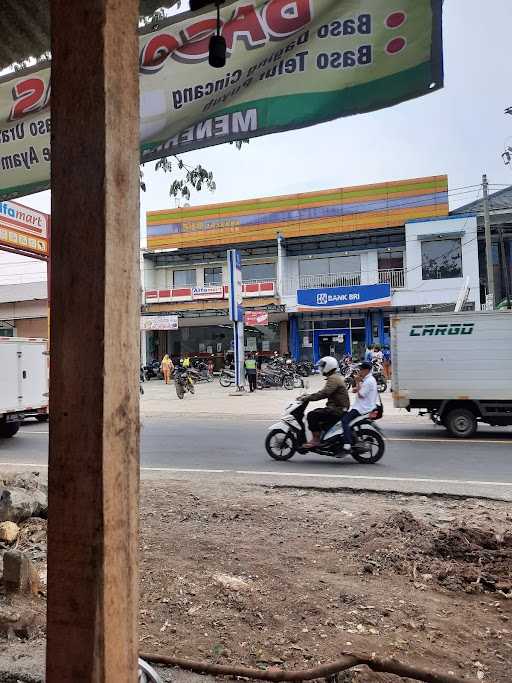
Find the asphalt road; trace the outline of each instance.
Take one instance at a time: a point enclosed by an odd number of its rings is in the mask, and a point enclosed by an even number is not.
[[[263,443],[270,421],[264,418],[199,418],[190,416],[171,419],[155,418],[144,420],[141,444],[141,465],[144,476],[233,476],[249,481],[276,483],[384,489],[407,491],[450,493],[490,496],[512,500],[512,430],[482,426],[474,439],[461,441],[448,437],[443,429],[437,428],[426,421],[412,425],[389,421],[382,425],[387,439],[387,449],[383,460],[375,465],[360,465],[350,458],[336,460],[316,455],[297,455],[289,462],[275,462],[267,456]],[[44,467],[47,463],[48,425],[27,422],[13,439],[0,440],[0,466]]]

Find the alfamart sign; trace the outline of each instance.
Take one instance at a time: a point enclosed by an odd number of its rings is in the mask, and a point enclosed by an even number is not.
[[[12,201],[0,201],[0,245],[19,253],[33,254],[43,257],[48,257],[48,238],[50,219],[49,215]]]
[[[221,6],[222,33],[227,43],[228,58],[225,69],[212,69],[208,63],[208,41],[216,29],[215,10],[184,14],[140,36],[141,158],[143,162],[212,145],[307,126],[341,117],[376,110],[437,90],[443,86],[441,23],[442,0],[247,0],[238,0]],[[50,177],[50,65],[4,78],[0,83],[0,200],[48,188]]]

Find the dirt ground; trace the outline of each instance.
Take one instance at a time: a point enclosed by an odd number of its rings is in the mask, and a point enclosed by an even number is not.
[[[423,666],[496,683],[509,681],[512,655],[512,509],[508,503],[468,499],[277,488],[213,482],[161,481],[142,484],[141,537],[141,597],[140,628],[141,650],[258,667],[308,668],[337,658],[344,651],[373,652]],[[31,520],[25,524],[19,546],[32,555],[44,573],[44,521]],[[0,634],[0,651],[20,647],[20,638],[33,648],[43,648],[42,629],[36,620],[25,632]],[[40,595],[27,604],[0,594],[0,613],[43,615],[45,606],[44,584]],[[362,672],[350,681],[397,681],[405,679]]]

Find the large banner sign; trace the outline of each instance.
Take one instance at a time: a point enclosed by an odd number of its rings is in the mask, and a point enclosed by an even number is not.
[[[303,127],[344,116],[372,111],[432,92],[443,86],[441,22],[443,0],[236,0],[221,6],[222,35],[226,38],[228,58],[224,69],[214,69],[208,65],[208,42],[216,30],[215,9],[181,15],[140,36],[141,158],[143,162],[216,144]],[[7,198],[47,188],[50,176],[50,64],[4,78],[0,83],[0,198]]]
[[[371,285],[360,285],[344,287],[330,287],[314,289],[297,290],[297,311],[308,311],[331,310],[354,308],[381,308],[391,305],[391,289],[389,284],[375,284]]]

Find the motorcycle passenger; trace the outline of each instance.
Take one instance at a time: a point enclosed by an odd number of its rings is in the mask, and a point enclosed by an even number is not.
[[[356,398],[351,409],[342,415],[344,451],[351,451],[351,446],[352,438],[350,422],[361,415],[372,412],[376,407],[379,402],[377,384],[372,372],[372,363],[365,361],[359,365],[359,372],[354,375],[355,385],[352,392],[356,394]]]
[[[304,447],[311,449],[317,448],[320,443],[321,432],[329,429],[338,422],[344,413],[350,406],[350,400],[344,380],[338,373],[339,367],[337,360],[331,356],[321,358],[318,365],[321,373],[326,379],[325,386],[318,392],[304,396],[304,401],[316,401],[327,399],[326,407],[313,410],[307,416],[309,429],[312,433],[312,438]]]

